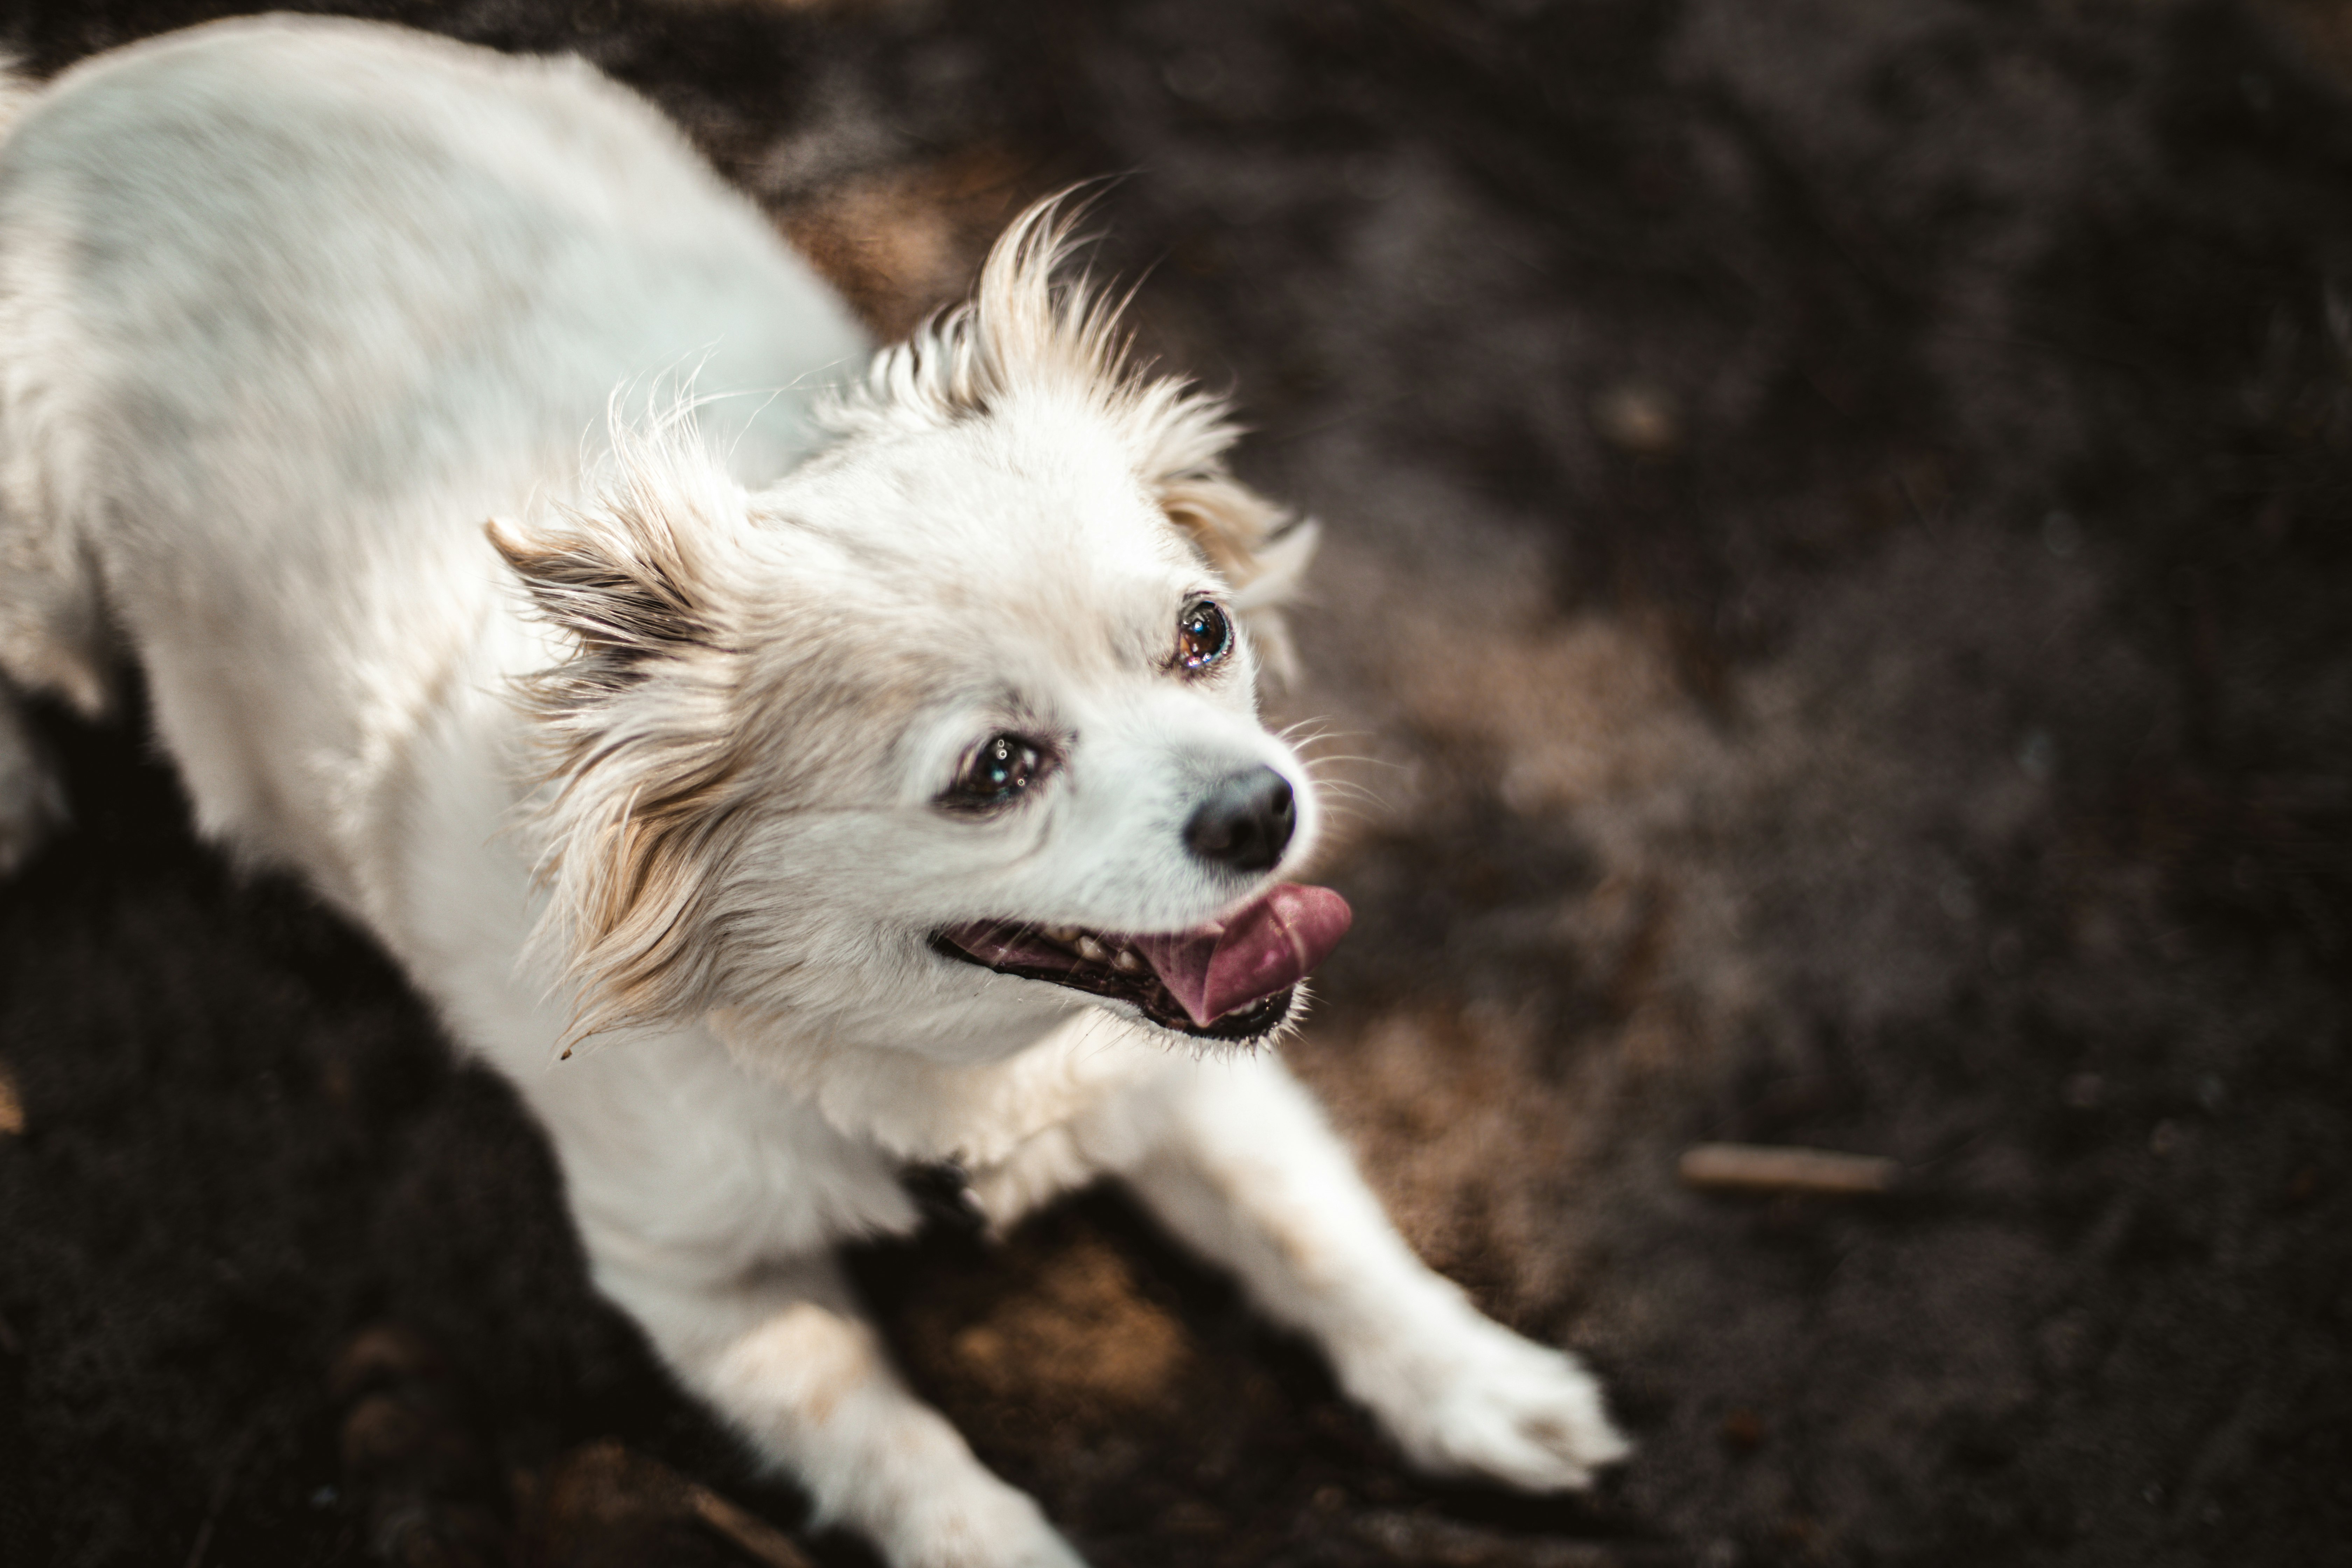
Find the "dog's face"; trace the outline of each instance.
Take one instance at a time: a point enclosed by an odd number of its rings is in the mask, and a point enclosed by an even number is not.
[[[1262,892],[1311,847],[1318,816],[1313,788],[1300,760],[1256,721],[1257,647],[1230,585],[1170,518],[1107,423],[1082,406],[1041,398],[948,427],[852,443],[759,500],[757,614],[740,713],[746,734],[820,756],[802,779],[775,778],[738,864],[774,868],[779,901],[803,903],[808,942],[846,939],[822,969],[792,984],[789,1005],[843,1020],[883,999],[876,1027],[956,1037],[1033,1029],[1040,1016],[1093,998],[1178,1032],[1234,1040],[1265,1036],[1289,1016],[1291,984],[1195,1018],[1152,963],[1160,944],[1131,940],[1192,931]],[[743,973],[746,990],[774,988],[775,980]]]
[[[594,1025],[721,1005],[789,1016],[837,1042],[981,1056],[1013,1048],[1070,1008],[1095,1004],[1192,1039],[1248,1041],[1273,1034],[1298,1009],[1297,981],[1345,929],[1337,895],[1281,881],[1312,848],[1318,812],[1300,758],[1257,721],[1256,686],[1266,625],[1265,531],[1276,515],[1213,463],[1225,433],[1187,401],[1135,411],[1079,383],[1008,390],[955,418],[851,418],[843,441],[764,493],[745,497],[690,453],[643,460],[604,521],[551,542],[505,546],[544,607],[580,637],[582,655],[541,682],[541,701],[571,761],[567,802],[555,812],[558,902],[570,908]],[[1187,461],[1169,471],[1166,422],[1192,418]],[[1214,563],[1220,554],[1254,571],[1250,584]]]

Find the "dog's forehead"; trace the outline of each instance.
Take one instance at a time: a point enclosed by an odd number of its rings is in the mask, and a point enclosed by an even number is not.
[[[950,612],[1004,613],[1078,634],[1155,632],[1186,594],[1216,586],[1215,576],[1161,509],[1113,426],[1088,409],[1039,400],[878,444],[830,477],[834,495],[811,521],[835,540],[849,563],[873,574],[887,596]]]
[[[910,450],[898,455],[905,485],[931,502],[924,510],[955,535],[952,546],[1001,561],[1001,549],[1066,549],[1071,567],[1184,569],[1192,563],[1188,552],[1138,472],[1136,458],[1112,424],[1084,406],[1052,399],[1021,401],[985,417],[963,421],[939,433],[940,452]]]

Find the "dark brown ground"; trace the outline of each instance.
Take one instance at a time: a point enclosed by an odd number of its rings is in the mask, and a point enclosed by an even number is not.
[[[872,1253],[860,1271],[918,1383],[1101,1564],[2321,1563],[2352,1549],[2352,1100],[2347,1080],[2352,895],[2352,162],[2351,26],[2335,5],[1521,0],[654,4],[449,1],[397,14],[501,47],[576,46],[662,100],[890,321],[948,292],[1009,204],[1073,175],[1120,173],[1098,210],[1161,351],[1236,390],[1258,429],[1244,467],[1329,525],[1288,717],[1327,717],[1334,770],[1363,791],[1328,869],[1360,913],[1294,1061],[1319,1087],[1414,1242],[1506,1321],[1590,1353],[1643,1451],[1597,1505],[1432,1489],[1402,1473],[1312,1363],[1107,1194],[1066,1205],[985,1258],[935,1245]],[[0,1055],[24,1127],[0,1138],[0,1556],[74,1564],[359,1563],[399,1509],[521,1523],[518,1560],[678,1562],[716,1540],[590,1550],[580,1445],[612,1436],[791,1524],[792,1497],[761,1485],[585,1288],[545,1152],[496,1081],[458,1068],[380,958],[285,885],[238,886],[190,839],[173,786],[128,734],[60,725],[82,826],[0,896]],[[438,1347],[446,1463],[383,1484],[328,1393],[327,1365],[362,1325],[394,1319]],[[1893,1155],[1908,1190],[1879,1204],[1697,1196],[1674,1178],[1684,1146],[1727,1136]],[[170,4],[16,5],[9,28],[40,68],[201,13]]]

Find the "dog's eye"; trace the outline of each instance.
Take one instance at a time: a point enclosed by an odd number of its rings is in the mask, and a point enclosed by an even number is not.
[[[1187,670],[1200,670],[1214,664],[1225,656],[1233,644],[1233,630],[1225,612],[1212,600],[1199,599],[1187,605],[1179,620],[1179,660]]]
[[[1043,759],[1037,748],[1016,735],[1000,734],[984,742],[967,761],[947,798],[948,805],[965,809],[984,809],[1009,804],[1027,789],[1040,770]]]

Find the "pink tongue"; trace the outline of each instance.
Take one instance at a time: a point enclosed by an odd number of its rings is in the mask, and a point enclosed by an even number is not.
[[[1281,883],[1259,900],[1220,921],[1181,933],[1130,939],[1193,1021],[1202,1026],[1285,989],[1303,977],[1334,948],[1351,924],[1352,913],[1343,897],[1326,888]]]

